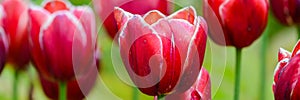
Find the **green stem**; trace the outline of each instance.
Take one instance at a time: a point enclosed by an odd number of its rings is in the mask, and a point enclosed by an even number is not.
[[[264,33],[266,34],[263,34],[262,40],[261,55],[261,64],[260,69],[261,67],[260,76],[261,74],[260,81],[260,89],[259,94],[260,100],[265,100],[265,91],[266,75],[266,66],[267,68],[266,61],[266,53],[268,38],[268,33]]]
[[[13,99],[11,100],[18,100],[18,83],[17,85],[19,76],[19,71],[17,70],[15,70],[13,84],[13,95],[12,93],[13,97],[12,96]]]
[[[298,35],[297,33],[298,37],[298,41],[300,38],[300,25],[297,25],[297,31]]]
[[[241,60],[241,55],[242,57],[241,53],[242,49],[240,48],[236,48],[236,67],[235,71],[236,69],[235,74],[235,87],[234,100],[238,100],[239,99],[239,95],[240,81],[240,74]]]
[[[59,81],[59,100],[67,100],[67,82],[63,81]]]
[[[165,100],[165,95],[159,95],[158,98],[158,100]]]
[[[138,89],[135,87],[133,87],[132,90],[133,91],[132,94],[132,100],[138,100],[139,98],[138,97],[139,93],[138,95]]]

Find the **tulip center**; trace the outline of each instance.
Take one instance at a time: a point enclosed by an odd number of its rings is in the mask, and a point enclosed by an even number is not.
[[[56,11],[65,10],[69,10],[69,9],[65,3],[66,2],[64,2],[60,0],[55,0],[47,2],[44,6],[44,8],[50,12],[51,13],[55,12]]]

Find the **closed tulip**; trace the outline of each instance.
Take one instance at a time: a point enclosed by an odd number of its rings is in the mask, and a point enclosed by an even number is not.
[[[295,25],[297,26],[298,34],[298,39],[300,39],[300,26],[299,28],[300,20],[300,1],[298,0],[270,0],[270,4],[274,15],[282,24],[287,25]]]
[[[275,100],[299,100],[300,98],[300,91],[299,81],[298,81],[300,76],[299,76],[300,62],[300,41],[298,41],[298,42],[291,53],[283,49],[280,49],[278,55],[278,63],[276,69],[274,73],[274,76],[273,89]]]
[[[8,38],[9,42],[8,60],[7,61],[13,65],[17,70],[21,69],[25,69],[30,60],[30,53],[29,49],[28,32],[28,8],[26,3],[22,0],[4,0],[2,3],[4,11],[5,11],[5,15],[3,19],[3,27]]]
[[[299,16],[300,10],[300,1],[298,0],[270,0],[271,9],[273,12],[273,13],[278,20],[283,24],[287,25],[298,24],[300,23],[300,14]]]
[[[104,27],[105,27],[107,32],[108,32],[110,37],[113,38],[115,37],[118,31],[116,20],[114,19],[114,15],[113,11],[115,6],[119,7],[131,13],[137,14],[141,14],[142,15],[147,13],[148,11],[153,10],[158,10],[162,12],[164,14],[169,14],[169,11],[167,11],[171,8],[168,6],[169,2],[168,1],[170,0],[93,0],[93,2],[95,9],[97,12],[100,18],[103,22]]]
[[[268,17],[268,4],[267,0],[246,0],[248,1],[240,0],[204,0],[204,17],[207,21],[210,30],[209,34],[213,41],[221,45],[233,46],[237,48],[241,48],[246,47],[252,44],[255,40],[259,38],[263,32],[266,26]]]
[[[211,100],[211,85],[210,76],[206,69],[203,66],[196,81],[191,87],[191,88],[186,91],[183,93],[175,93],[167,96],[166,99],[167,100]]]
[[[73,79],[75,76],[75,70],[77,74],[86,73],[89,69],[93,61],[94,50],[96,42],[96,29],[94,15],[90,7],[85,6],[79,7],[71,7],[71,5],[67,5],[64,1],[57,0],[53,0],[45,3],[44,8],[34,6],[29,9],[30,21],[30,39],[31,43],[32,56],[35,66],[41,74],[42,76],[52,80],[65,80],[65,81]],[[59,6],[52,6],[57,4]]]
[[[162,13],[156,10],[150,11],[143,16],[136,14],[132,14],[120,8],[116,8],[114,12],[118,27],[121,31],[118,40],[119,43],[121,56],[124,64],[132,80],[142,93],[152,96],[158,96],[165,95],[175,92],[173,91],[182,92],[190,88],[196,80],[202,64],[205,50],[207,37],[206,32],[206,23],[203,18],[197,15],[195,9],[192,7],[186,7],[169,16],[166,16]]]

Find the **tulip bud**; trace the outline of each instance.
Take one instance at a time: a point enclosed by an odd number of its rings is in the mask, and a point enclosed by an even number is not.
[[[208,23],[209,29],[210,30],[209,34],[213,41],[220,45],[233,46],[240,48],[246,47],[252,44],[263,32],[266,26],[268,17],[268,4],[267,0],[212,0],[204,0],[204,9],[203,7],[204,12],[204,16]]]
[[[298,80],[300,76],[299,76],[300,62],[300,41],[298,41],[292,53],[289,53],[288,51],[281,49],[279,51],[278,55],[279,61],[275,70],[274,75],[273,89],[275,100],[296,100],[300,99],[300,89],[299,82]]]
[[[273,13],[278,20],[282,23],[286,25],[299,24],[300,22],[300,14],[299,16],[300,10],[300,1],[298,0],[270,0],[271,10],[272,8]]]
[[[30,60],[29,42],[28,39],[28,11],[27,13],[28,8],[26,3],[22,0],[4,0],[2,3],[5,13],[5,15],[3,19],[3,27],[8,37],[9,42],[8,61],[9,63],[13,64],[16,69],[25,69]]]
[[[206,24],[202,17],[197,16],[195,9],[192,7],[186,7],[169,16],[166,16],[162,13],[156,10],[150,11],[143,16],[139,15],[135,15],[120,8],[116,8],[114,13],[119,29],[120,27],[119,43],[121,56],[124,64],[133,82],[143,93],[153,96],[170,94],[175,91],[184,91],[190,88],[195,81],[200,70],[203,60],[206,44],[207,35],[206,34]]]
[[[171,1],[169,0],[93,0],[95,9],[103,22],[104,26],[109,34],[110,38],[114,38],[118,31],[116,21],[114,18],[114,12],[113,14],[114,7],[119,7],[129,12],[134,14],[138,14],[142,15],[147,13],[148,11],[153,10],[158,10],[162,12],[164,14],[169,14],[169,11],[167,11],[171,8],[168,5],[168,1]]]
[[[29,11],[30,19],[30,36],[32,55],[35,66],[39,72],[43,77],[47,77],[47,79],[64,80],[66,81],[74,79],[75,74],[83,74],[87,72],[92,64],[93,60],[97,36],[95,25],[95,20],[93,12],[90,8],[86,6],[78,7],[73,7],[60,0],[52,0],[44,3],[44,9],[40,7],[31,7]]]
[[[211,100],[211,83],[209,74],[205,68],[203,66],[196,81],[188,90],[183,93],[176,93],[166,96],[166,100]]]

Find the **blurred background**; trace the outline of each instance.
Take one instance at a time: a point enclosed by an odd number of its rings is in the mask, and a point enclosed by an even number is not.
[[[296,27],[287,27],[280,25],[269,10],[269,19],[267,27],[263,35],[250,46],[242,50],[242,57],[240,97],[241,100],[255,100],[259,99],[260,87],[260,67],[266,67],[267,71],[265,93],[266,100],[273,100],[272,86],[273,80],[273,72],[277,62],[277,53],[280,47],[285,49],[291,51],[296,42],[297,32]],[[98,16],[96,16],[98,29],[98,44],[101,49],[101,70],[96,85],[86,99],[89,100],[119,100],[117,99],[131,100],[133,91],[137,89],[130,86],[120,79],[113,68],[111,56],[112,41],[102,26]],[[207,43],[207,47],[203,66],[210,72],[212,84],[212,100],[229,100],[233,99],[234,86],[235,56],[235,49],[232,47],[226,47],[218,46],[209,39]],[[30,82],[33,82],[33,99],[38,100],[48,99],[43,92],[39,83],[36,70],[30,64],[30,68],[25,72],[21,73],[19,81],[19,100],[28,100],[28,92],[30,89]],[[11,66],[7,64],[0,77],[0,100],[7,100],[11,99],[13,76],[14,72]],[[198,15],[202,16],[202,0],[175,0],[174,4],[178,5],[173,9],[175,10],[183,7],[192,5],[196,8]],[[73,5],[89,4],[92,8],[93,6],[90,0],[70,0]],[[140,92],[138,98],[142,100],[151,100],[154,98],[146,95],[145,95]],[[263,46],[267,48],[266,52],[267,58],[265,61],[261,59],[264,52],[260,52]],[[31,0],[30,2],[38,5],[41,4],[42,0]],[[262,62],[266,62],[266,66],[261,65]]]

